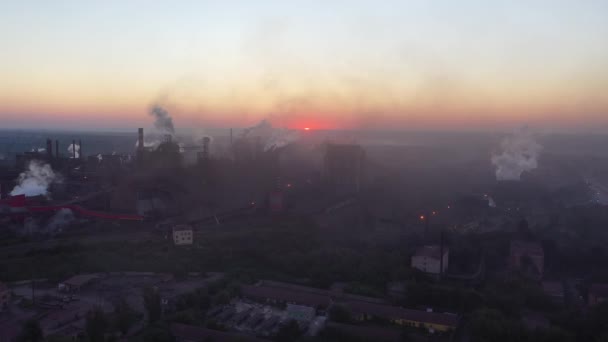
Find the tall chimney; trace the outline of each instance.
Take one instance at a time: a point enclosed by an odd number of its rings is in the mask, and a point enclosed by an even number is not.
[[[210,138],[208,137],[204,137],[203,140],[203,152],[202,150],[203,155],[203,159],[204,161],[208,161],[209,157],[209,148]]]
[[[143,151],[144,145],[144,129],[142,128],[138,128],[138,149],[137,147],[138,152]]]
[[[52,159],[53,157],[52,144],[52,140],[47,138],[46,143],[46,150],[47,154],[49,157],[49,159]]]
[[[79,158],[83,159],[81,158],[83,158],[82,148],[82,144],[80,138],[78,143],[79,149]]]
[[[55,140],[55,148],[56,158],[59,158],[60,156],[59,145],[59,141],[57,140]]]
[[[76,159],[76,142],[73,138],[72,147],[72,158],[75,159]]]
[[[136,151],[137,158],[137,162],[141,165],[143,161],[144,143],[144,129],[142,128],[138,128],[138,143]]]

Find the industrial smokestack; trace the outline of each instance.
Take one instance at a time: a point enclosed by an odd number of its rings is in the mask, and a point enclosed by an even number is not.
[[[138,128],[138,152],[139,152],[143,151],[144,147],[144,129],[142,128]]]
[[[52,140],[47,138],[46,143],[46,150],[49,157],[49,159],[51,159],[53,158],[52,145]]]
[[[56,158],[59,158],[60,157],[59,146],[59,141],[57,140],[55,140],[55,148]]]
[[[72,145],[72,150],[73,156],[72,154],[73,159],[76,159],[76,142],[74,138]]]
[[[209,148],[210,138],[208,137],[204,137],[203,140],[203,152],[202,150],[203,155],[203,159],[204,161],[208,161],[209,157]]]
[[[78,156],[79,158],[83,158],[82,148],[82,144],[80,138],[79,141],[79,145],[78,143],[79,148],[79,152]]]

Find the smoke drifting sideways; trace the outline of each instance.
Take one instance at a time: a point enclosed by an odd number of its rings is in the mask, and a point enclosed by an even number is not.
[[[49,188],[52,183],[57,182],[61,182],[62,179],[60,175],[55,173],[49,164],[43,164],[41,161],[33,160],[29,162],[27,170],[20,174],[17,180],[18,183],[10,193],[11,196],[24,195],[28,197],[43,195],[44,196],[49,197]]]
[[[69,153],[69,158],[76,158],[76,159],[80,158],[80,145],[78,144],[70,144],[67,149],[67,150]],[[75,148],[75,152],[74,154],[74,150]]]
[[[523,129],[504,139],[501,144],[502,154],[492,156],[492,162],[496,169],[495,173],[497,181],[520,181],[522,173],[538,168],[538,158],[542,150],[542,146],[536,142],[531,132],[527,129]]]
[[[56,232],[60,232],[63,227],[67,226],[75,220],[75,217],[71,209],[63,208],[56,212],[51,218],[48,222],[46,226],[46,231],[51,233]]]
[[[296,142],[300,137],[300,135],[298,131],[285,128],[275,128],[268,120],[264,119],[255,126],[245,129],[241,138],[261,138],[264,145],[264,151],[268,151],[281,148],[289,144]]]
[[[155,119],[154,125],[156,129],[166,134],[170,134],[171,136],[175,136],[175,130],[172,117],[169,114],[165,109],[158,105],[154,105],[151,110],[150,113]]]

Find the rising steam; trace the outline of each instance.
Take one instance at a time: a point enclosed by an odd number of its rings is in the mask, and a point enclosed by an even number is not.
[[[526,129],[523,129],[508,137],[501,143],[502,150],[501,154],[492,156],[492,162],[496,169],[495,171],[497,180],[502,181],[510,180],[519,181],[523,172],[532,170],[538,168],[538,157],[543,147],[536,142],[530,131]]]
[[[243,138],[251,138],[253,137],[261,139],[265,151],[281,148],[298,140],[299,138],[299,132],[285,128],[274,128],[268,120],[264,119],[255,126],[245,129],[243,133]]]
[[[63,229],[65,227],[72,223],[75,219],[73,212],[67,208],[63,208],[55,213],[48,222],[45,228],[47,233],[61,232]]]
[[[78,144],[70,144],[67,149],[69,153],[69,158],[76,158],[76,159],[80,158],[80,145]],[[75,152],[74,154],[74,150],[75,148]]]
[[[18,180],[17,178],[18,183],[10,193],[11,196],[21,195],[30,196],[36,196],[40,195],[47,196],[49,195],[49,187],[52,183],[61,181],[60,175],[54,173],[54,172],[49,164],[43,164],[42,162],[35,160],[31,160],[28,166],[28,169],[20,174]]]
[[[169,114],[165,109],[157,105],[156,105],[151,109],[150,113],[155,119],[154,125],[156,129],[164,133],[169,134],[173,136],[175,134],[175,130],[172,117]]]

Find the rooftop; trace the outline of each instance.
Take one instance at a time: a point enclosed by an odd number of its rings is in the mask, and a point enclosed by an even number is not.
[[[316,307],[320,305],[324,307],[330,305],[331,299],[328,295],[324,295],[308,292],[299,291],[285,288],[262,286],[254,286],[246,285],[241,287],[241,293],[245,296],[269,299],[285,302],[297,303]]]
[[[360,313],[364,313],[380,317],[395,319],[401,319],[425,323],[456,327],[458,323],[458,316],[454,314],[431,312],[416,310],[402,308],[397,306],[384,305],[354,301],[345,303],[345,305],[355,312]]]
[[[173,226],[173,232],[180,231],[190,231],[192,230],[192,226],[188,225],[177,225]]]

